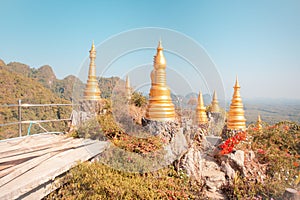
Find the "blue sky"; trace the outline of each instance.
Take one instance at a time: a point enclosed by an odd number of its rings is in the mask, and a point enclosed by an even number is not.
[[[46,64],[52,66],[58,78],[62,78],[70,74],[76,75],[87,56],[93,39],[97,45],[111,36],[131,29],[147,27],[158,27],[176,30],[192,38],[200,44],[211,57],[222,77],[226,94],[230,98],[232,94],[232,89],[237,73],[242,87],[242,96],[246,98],[266,97],[271,98],[285,98],[300,99],[300,58],[300,1],[296,0],[278,1],[274,0],[240,1],[169,1],[165,0],[151,1],[132,0],[122,1],[68,1],[8,0],[0,0],[1,9],[0,16],[0,58],[7,63],[14,61],[22,62],[33,67],[39,67]],[[148,59],[152,63],[152,56]]]

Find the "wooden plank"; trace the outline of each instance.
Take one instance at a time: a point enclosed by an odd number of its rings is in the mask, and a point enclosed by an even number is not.
[[[27,158],[39,156],[50,152],[62,150],[66,148],[70,148],[75,147],[79,145],[83,145],[82,140],[78,140],[75,139],[64,142],[61,142],[52,144],[50,143],[46,146],[39,147],[41,148],[39,149],[35,148],[32,150],[29,149],[19,152],[15,155],[8,156],[3,158],[0,158],[0,165],[3,163],[12,162],[21,159],[25,159]]]
[[[9,170],[2,171],[0,176],[3,175],[0,180],[0,187],[26,172],[36,166],[42,162],[59,153],[60,152],[51,152],[36,158],[32,159],[29,161],[13,167],[9,168]]]
[[[26,170],[28,166],[26,163],[32,163],[34,159],[35,160],[39,160],[39,157],[43,157],[45,155],[49,154],[54,155],[59,152],[69,150],[69,149],[81,147],[83,145],[84,145],[82,140],[76,139],[74,140],[69,142],[62,146],[51,148],[39,151],[34,152],[27,154],[23,157],[20,157],[23,159],[28,157],[32,159],[30,159],[20,164],[18,164],[10,168],[0,171],[0,177],[7,176],[5,175],[10,174],[10,178],[15,171],[26,171]],[[13,157],[11,159],[10,163],[13,163],[13,161],[18,161],[18,157],[23,156],[24,155],[18,155],[17,158]],[[2,177],[0,180],[0,187],[1,185]],[[21,167],[26,166],[25,169],[24,169]],[[19,175],[18,173],[16,176]],[[30,167],[31,165],[31,164],[29,165]]]
[[[27,172],[15,178],[15,179],[0,187],[0,199],[15,199],[20,197],[24,198],[29,195],[31,199],[39,199],[45,196],[45,192],[39,192],[33,197],[34,192],[39,186],[44,184],[54,179],[61,174],[66,172],[72,167],[79,161],[85,161],[90,159],[102,152],[108,144],[108,142],[98,141],[88,141],[86,146],[84,145],[78,148],[68,150],[60,153],[46,160],[38,165]],[[43,196],[37,196],[41,194]]]
[[[25,153],[29,151],[33,151],[35,150],[49,147],[49,146],[57,144],[58,145],[67,141],[69,141],[73,140],[73,138],[59,137],[54,137],[56,138],[50,137],[46,138],[34,137],[29,137],[25,139],[27,140],[22,140],[18,143],[11,145],[11,146],[1,150],[0,154],[0,158],[9,157],[7,156],[15,155],[19,152]]]
[[[58,135],[50,134],[36,134],[34,135],[26,136],[14,138],[4,140],[0,140],[0,151],[5,150],[7,148],[9,148],[16,145],[20,145],[27,142],[29,138],[35,138],[35,140],[41,140],[39,141],[50,139],[58,139],[59,136]]]

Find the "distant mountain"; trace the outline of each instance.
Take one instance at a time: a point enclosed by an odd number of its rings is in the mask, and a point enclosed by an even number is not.
[[[24,102],[37,103],[47,103],[70,102],[60,98],[50,90],[34,79],[27,77],[12,71],[7,70],[7,67],[1,66],[0,69],[0,93],[2,94],[0,97],[0,104],[12,104],[16,103],[18,99],[22,99]]]
[[[179,95],[171,94],[171,98],[173,99],[173,103],[178,107],[179,106],[183,108],[190,108],[188,109],[194,108],[197,104],[198,98],[198,94],[193,92],[191,92],[184,96],[183,95]],[[204,94],[203,97],[205,106],[206,105],[210,105],[211,101],[211,98],[209,94]]]
[[[4,66],[5,68],[6,66],[7,70],[10,70],[8,71],[14,72],[26,77],[31,77],[32,75],[32,71],[30,67],[28,65],[17,62],[11,62]]]
[[[112,77],[108,78],[104,77],[98,77],[98,81],[101,92],[101,98],[110,98],[113,90],[116,85],[119,81],[124,81],[122,80],[118,77]]]
[[[4,61],[0,59],[0,66],[5,66],[6,65]]]
[[[79,91],[79,92],[84,90],[85,85],[80,79],[73,75],[70,75],[64,78],[65,79],[59,80],[58,79],[55,81],[55,85],[52,89],[53,92],[60,97],[71,101],[73,100],[74,85],[76,85],[76,89],[80,90]]]
[[[33,68],[32,73],[35,75],[31,78],[33,78],[37,80],[41,83],[47,88],[51,89],[53,92],[53,87],[54,89],[56,85],[58,80],[57,79],[52,69],[49,65],[45,65],[36,70],[34,69]]]
[[[72,75],[68,76],[65,78],[61,80],[57,79],[55,74],[52,69],[50,65],[45,65],[37,69],[33,68],[30,68],[28,65],[17,62],[12,62],[6,65],[2,60],[2,66],[6,68],[7,70],[18,74],[24,77],[30,78],[41,83],[44,87],[49,89],[59,97],[63,98],[67,100],[72,100],[73,86],[75,82],[79,85],[78,88],[83,88],[84,84],[76,77]]]
[[[188,101],[192,99],[196,99],[197,101],[198,97],[198,94],[193,92],[190,93],[186,95],[185,94],[185,99],[189,100]],[[203,95],[204,104],[206,105],[210,105],[210,104],[212,100],[210,95],[208,94],[203,94],[202,97]]]
[[[74,93],[74,98],[81,99],[83,94],[83,91],[86,85],[78,78],[76,76],[70,75],[61,80],[57,79],[55,74],[52,69],[50,65],[45,65],[37,69],[28,67],[28,65],[17,62],[12,62],[6,65],[1,59],[2,65],[0,61],[0,66],[3,65],[6,69],[10,71],[18,74],[25,77],[30,78],[41,83],[44,87],[49,89],[59,97],[72,101],[73,99],[73,95]],[[99,86],[101,91],[101,98],[110,98],[113,89],[117,83],[121,79],[118,77],[112,77],[108,78],[102,77],[98,77]],[[75,89],[77,91],[72,91]]]

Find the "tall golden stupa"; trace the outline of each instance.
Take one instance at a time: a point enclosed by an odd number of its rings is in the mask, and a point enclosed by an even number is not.
[[[196,122],[199,126],[201,124],[205,124],[209,121],[208,120],[206,113],[206,110],[204,104],[203,97],[201,92],[199,92],[197,105],[196,112]]]
[[[214,91],[213,96],[212,102],[211,105],[211,113],[219,113],[220,111],[220,109],[218,103],[216,91]]]
[[[234,92],[230,107],[227,122],[227,128],[231,130],[245,130],[246,128],[246,120],[244,116],[244,112],[242,100],[240,94],[240,86],[238,81],[238,77],[236,77],[236,82],[234,88]]]
[[[163,54],[163,48],[160,40],[159,42],[156,55],[154,57],[154,68],[151,73],[151,87],[149,95],[149,100],[146,111],[146,118],[152,120],[160,121],[164,121],[175,120],[175,109],[171,99],[170,90],[166,83],[166,60]]]
[[[96,52],[94,43],[93,41],[92,46],[90,51],[90,62],[89,69],[88,78],[85,90],[84,91],[84,100],[99,100],[101,99],[100,96],[101,93],[99,87],[98,82],[96,78],[96,64],[95,66]]]
[[[128,75],[126,76],[125,91],[127,100],[130,101],[131,100],[132,90],[130,86],[130,80]]]

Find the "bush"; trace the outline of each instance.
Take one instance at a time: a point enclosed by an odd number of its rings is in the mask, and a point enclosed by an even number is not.
[[[138,107],[142,107],[147,105],[147,100],[145,96],[143,96],[141,92],[134,92],[132,95],[131,100],[131,104],[133,104]]]

